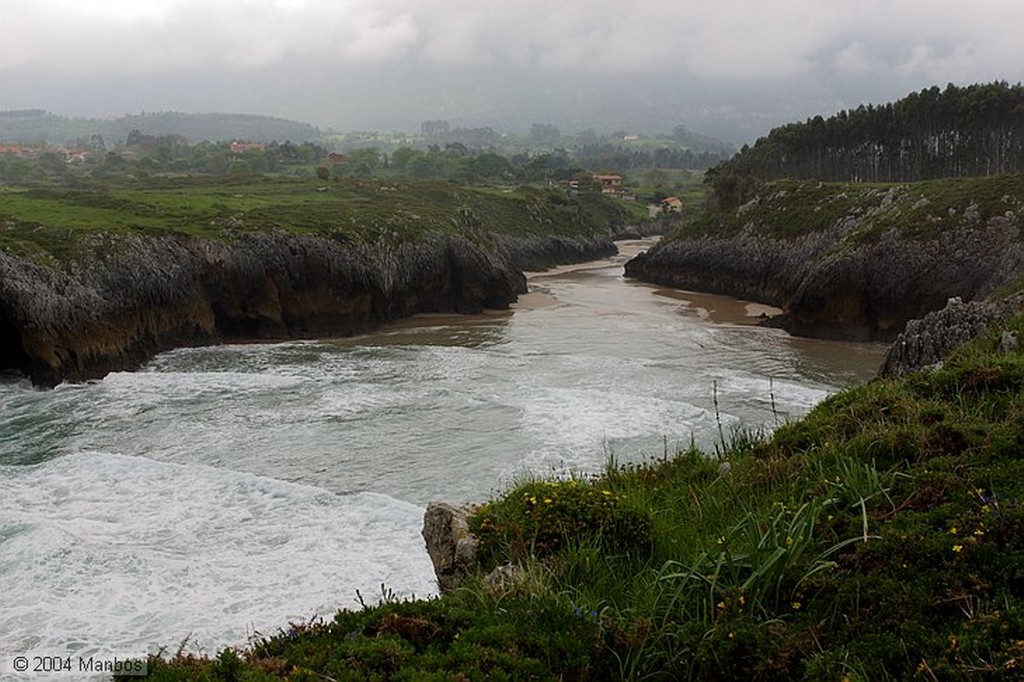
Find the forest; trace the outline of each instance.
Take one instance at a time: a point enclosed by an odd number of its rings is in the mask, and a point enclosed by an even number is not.
[[[836,182],[907,182],[950,177],[987,176],[1024,171],[1024,86],[1002,81],[959,87],[950,83],[943,91],[937,85],[884,105],[865,105],[824,118],[818,115],[804,122],[778,126],[751,147],[746,146],[730,160],[715,167],[708,178],[722,197],[742,198],[753,177],[767,179],[788,177]]]

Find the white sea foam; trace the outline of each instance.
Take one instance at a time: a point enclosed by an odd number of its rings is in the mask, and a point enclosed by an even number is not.
[[[145,654],[165,645],[173,650],[191,632],[193,644],[209,649],[243,643],[254,630],[270,634],[277,628],[318,615],[330,618],[339,607],[354,607],[357,588],[370,601],[383,583],[397,594],[425,596],[434,593],[433,573],[419,534],[423,509],[377,493],[340,496],[321,489],[197,465],[184,466],[98,452],[64,456],[33,467],[0,466],[0,575],[5,576],[0,598],[0,650],[6,653]]]
[[[862,376],[871,359],[795,341],[784,334],[743,327],[719,327],[680,314],[639,285],[621,286],[616,270],[587,273],[586,280],[545,280],[561,305],[518,312],[489,326],[418,328],[368,338],[330,343],[297,342],[182,349],[158,356],[143,372],[113,374],[101,381],[36,392],[21,381],[0,385],[0,652],[143,654],[165,645],[173,650],[186,635],[210,651],[318,614],[329,618],[338,607],[355,606],[355,589],[372,599],[382,582],[400,594],[432,594],[434,577],[419,534],[422,509],[417,505],[431,499],[479,500],[523,476],[598,472],[613,453],[620,461],[638,461],[690,444],[711,448],[735,426],[774,424],[768,378],[773,377],[775,404],[781,415],[800,415],[838,386],[831,376],[838,357],[843,377]]]

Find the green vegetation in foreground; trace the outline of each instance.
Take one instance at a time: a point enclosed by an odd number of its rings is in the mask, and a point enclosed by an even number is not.
[[[421,238],[429,233],[464,234],[479,241],[487,232],[517,235],[590,235],[636,219],[625,203],[597,196],[571,197],[561,190],[524,187],[513,190],[461,186],[435,181],[273,179],[249,176],[230,179],[185,178],[161,180],[158,184],[100,191],[60,189],[0,190],[0,249],[14,255],[63,260],[79,255],[90,233],[112,234],[185,235],[211,239],[232,239],[248,232],[276,230],[319,235],[338,240],[388,244]]]
[[[241,652],[226,650],[211,660],[181,655],[170,663],[153,658],[151,680],[206,680],[737,679],[785,680],[1020,679],[1024,656],[1024,354],[999,355],[997,330],[954,352],[941,369],[871,383],[828,398],[801,421],[785,425],[766,441],[739,436],[715,458],[692,449],[668,460],[610,470],[597,480],[530,481],[479,508],[470,523],[480,538],[486,570],[505,560],[522,569],[517,581],[492,589],[477,575],[454,593],[426,601],[393,602],[338,615],[328,623],[292,627]],[[1024,315],[1004,325],[1024,335]]]
[[[865,183],[826,183],[815,180],[775,180],[761,183],[740,208],[705,211],[676,230],[668,238],[694,238],[703,236],[730,237],[752,224],[760,233],[777,238],[788,239],[828,230],[849,219],[859,219],[858,227],[846,238],[857,240],[874,240],[884,232],[894,229],[913,239],[927,239],[946,231],[977,227],[993,216],[1006,216],[1018,224],[1024,212],[1024,174],[988,177],[954,178],[897,184]]]

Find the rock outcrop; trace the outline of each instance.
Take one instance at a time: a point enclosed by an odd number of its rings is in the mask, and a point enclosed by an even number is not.
[[[435,502],[428,505],[424,517],[424,524],[421,532],[430,558],[434,568],[440,591],[448,592],[457,585],[461,577],[475,568],[477,540],[468,530],[467,519],[472,511],[472,507],[461,507],[442,502]]]
[[[175,347],[238,340],[303,338],[364,332],[390,321],[421,312],[471,313],[508,307],[525,288],[524,267],[541,269],[551,264],[598,258],[616,251],[607,236],[534,238],[496,236],[488,247],[461,236],[437,234],[417,241],[370,245],[281,232],[247,234],[219,242],[181,236],[116,238],[101,234],[93,235],[88,256],[64,265],[43,265],[0,253],[0,371],[18,370],[41,386],[99,377],[114,370],[134,369],[160,351]]]
[[[881,376],[896,376],[938,365],[954,348],[969,341],[999,322],[1024,309],[1024,295],[1019,294],[999,301],[978,301],[965,303],[958,298],[950,299],[946,306],[940,310],[929,313],[922,318],[909,321],[905,329],[888,349],[880,370]],[[1006,331],[1000,343],[1000,351],[1005,353],[1016,352],[1016,336]]]
[[[626,275],[657,284],[740,297],[773,305],[785,310],[779,325],[798,335],[854,340],[893,340],[907,322],[941,308],[951,296],[968,301],[986,297],[1024,271],[1024,251],[1020,231],[1021,199],[1010,194],[992,200],[984,213],[968,197],[966,208],[944,208],[940,200],[919,196],[926,189],[905,185],[883,190],[866,188],[856,197],[841,194],[830,196],[820,183],[808,183],[755,200],[716,225],[670,237],[626,264]],[[964,202],[954,191],[940,199]]]

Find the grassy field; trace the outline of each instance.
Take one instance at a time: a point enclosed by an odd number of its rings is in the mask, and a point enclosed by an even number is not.
[[[998,353],[998,330],[958,350],[940,369],[872,383],[827,398],[804,419],[781,426],[769,439],[735,432],[713,454],[692,450],[641,466],[615,467],[596,479],[526,481],[478,508],[470,523],[481,542],[482,571],[452,593],[429,601],[394,601],[338,614],[330,621],[290,626],[239,651],[226,649],[210,660],[189,655],[150,660],[152,680],[444,680],[515,679],[756,680],[1021,679],[1024,653],[1024,355]],[[500,587],[489,586],[482,577],[490,568],[508,562],[515,578]],[[1024,316],[1004,326],[1024,334]]]
[[[165,178],[150,186],[138,183],[129,188],[102,190],[39,189],[25,190],[0,189],[0,249],[17,256],[65,258],[75,257],[84,235],[97,232],[108,234],[179,234],[212,239],[230,239],[245,232],[279,229],[345,240],[387,243],[420,238],[429,233],[463,233],[475,238],[486,231],[522,235],[589,235],[637,219],[638,212],[625,203],[596,197],[573,198],[560,191],[526,187],[511,189],[468,187],[442,182],[408,182],[350,179],[335,181],[249,177],[232,179]]]
[[[895,228],[912,238],[928,238],[946,230],[973,226],[993,216],[1011,214],[1016,222],[1024,212],[1024,175],[1009,175],[981,178],[954,178],[913,183],[887,184],[853,183],[824,183],[817,181],[782,180],[766,182],[759,188],[758,195],[738,210],[706,212],[689,221],[671,236],[679,238],[688,238],[709,235],[729,237],[750,224],[756,225],[759,232],[779,238],[794,238],[807,233],[826,231],[845,218],[861,218],[862,222],[851,239],[875,240],[882,232]]]

